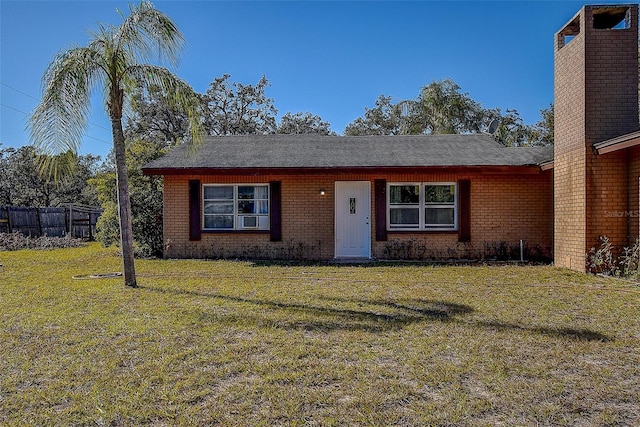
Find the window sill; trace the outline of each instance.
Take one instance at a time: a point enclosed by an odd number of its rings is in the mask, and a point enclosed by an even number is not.
[[[391,230],[387,230],[387,234],[458,234],[460,230],[400,230],[395,229]]]
[[[206,234],[270,234],[270,230],[201,230],[201,233]]]

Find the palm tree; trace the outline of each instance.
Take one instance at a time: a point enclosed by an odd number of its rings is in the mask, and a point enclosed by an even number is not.
[[[87,47],[75,47],[62,51],[55,56],[42,78],[43,96],[29,120],[31,140],[41,152],[49,155],[67,152],[77,153],[81,142],[81,138],[86,129],[92,91],[98,87],[103,87],[105,107],[111,120],[116,169],[122,255],[125,285],[133,287],[137,286],[135,273],[131,213],[125,154],[125,141],[122,122],[124,106],[136,89],[156,86],[162,89],[177,108],[183,108],[188,114],[193,137],[197,137],[200,127],[197,111],[198,97],[188,85],[163,67],[144,63],[149,59],[155,59],[160,63],[166,62],[175,66],[183,43],[183,37],[172,21],[149,2],[143,0],[138,6],[130,6],[130,13],[119,27],[100,25],[98,31],[93,33]],[[55,175],[66,165],[56,164],[42,164],[51,174]]]

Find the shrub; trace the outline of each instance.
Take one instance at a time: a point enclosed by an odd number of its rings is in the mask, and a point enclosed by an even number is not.
[[[623,248],[618,257],[616,254],[617,250],[607,236],[600,236],[599,239],[600,244],[598,248],[592,247],[586,255],[586,265],[587,271],[596,274],[602,274],[612,276],[617,276],[628,277],[637,276],[640,265],[640,239],[635,242],[633,246]]]
[[[163,252],[162,249],[163,242],[162,231],[162,215],[157,213],[158,209],[153,208],[145,209],[136,208],[134,204],[132,208],[134,214],[133,223],[134,250],[137,256],[142,257],[161,257]],[[117,204],[110,202],[104,202],[103,207],[104,211],[101,215],[96,225],[96,240],[106,248],[113,245],[120,246],[120,241],[119,217]]]
[[[624,277],[628,277],[637,276],[640,265],[640,239],[635,242],[633,246],[624,248],[619,261],[621,270]]]
[[[619,271],[616,265],[616,261],[613,252],[614,247],[607,236],[599,236],[599,248],[592,247],[587,254],[586,261],[586,266],[588,271],[595,274],[618,275]]]
[[[114,244],[119,244],[119,228],[118,209],[116,203],[103,203],[103,212],[99,218],[96,225],[96,240],[105,247],[108,247]]]

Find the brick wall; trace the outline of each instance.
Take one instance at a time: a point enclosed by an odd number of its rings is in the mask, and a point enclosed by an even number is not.
[[[640,236],[640,146],[637,146],[629,150],[628,175],[628,185],[627,189],[628,197],[628,214],[629,218],[628,227],[628,237],[627,242],[633,245]]]
[[[588,169],[586,185],[587,193],[586,238],[585,254],[589,248],[597,245],[599,236],[607,236],[614,245],[626,246],[628,242],[628,234],[629,218],[627,214],[629,210],[629,197],[627,189],[628,181],[628,155],[626,151],[617,151],[598,156],[592,152],[588,153]]]
[[[164,225],[165,257],[211,257],[301,258],[324,259],[333,254],[333,247],[326,246],[332,242],[333,230],[333,182],[326,176],[319,175],[298,177],[273,175],[258,177],[248,176],[195,175],[191,176],[164,176]],[[269,232],[202,233],[200,241],[189,242],[189,204],[187,188],[189,180],[200,180],[202,184],[223,183],[236,184],[247,183],[258,184],[273,181],[282,181],[282,214],[283,222],[282,231],[283,237],[282,242],[270,242]],[[325,196],[320,195],[321,187],[327,191]]]
[[[596,244],[599,236],[606,235],[615,245],[624,246],[629,244],[629,234],[631,202],[628,191],[630,150],[625,150],[598,155],[591,148],[592,144],[638,130],[638,56],[637,31],[638,23],[637,6],[630,10],[631,25],[629,29],[623,30],[594,29],[592,22],[596,8],[587,8],[585,12],[585,52],[586,62],[585,121],[586,129],[585,133],[587,174],[586,188],[587,192],[586,243],[587,249]]]
[[[554,210],[555,214],[554,229],[554,257],[556,265],[572,268],[578,265],[583,266],[584,255],[586,202],[585,183],[585,145],[584,141],[585,115],[585,63],[584,52],[585,40],[584,33],[580,32],[567,44],[563,45],[564,35],[558,33],[555,40],[554,101],[555,126],[554,133],[555,138],[554,157]],[[573,19],[574,25],[584,26],[582,14]]]
[[[637,5],[630,5],[630,29],[594,29],[594,15],[606,10],[609,6],[585,6],[555,37],[555,67],[554,74],[555,96],[555,134],[554,189],[555,211],[554,234],[556,264],[584,272],[586,251],[597,242],[598,236],[607,234],[616,245],[627,245],[630,223],[628,218],[615,216],[609,213],[628,211],[630,203],[628,153],[614,153],[598,156],[592,147],[594,143],[638,130],[638,98]],[[570,42],[564,36],[572,36]]]
[[[387,258],[390,250],[397,254],[408,253],[408,257],[441,259],[458,258],[481,259],[504,255],[505,250],[509,255],[517,257],[519,241],[524,240],[528,256],[552,256],[552,231],[553,215],[552,172],[545,172],[534,175],[483,175],[463,174],[416,177],[392,176],[385,179],[389,182],[436,181],[457,181],[463,179],[469,179],[471,183],[471,241],[467,243],[459,243],[457,233],[400,233],[388,232],[387,242],[373,242],[373,251],[376,257]]]
[[[303,259],[332,259],[334,255],[334,181],[371,181],[371,219],[372,253],[375,258],[411,258],[415,259],[472,258],[492,257],[506,250],[516,251],[520,239],[524,239],[528,256],[551,255],[553,234],[552,172],[536,172],[532,168],[533,174],[467,174],[461,173],[441,174],[359,174],[343,175],[327,174],[248,176],[218,176],[214,175],[164,176],[164,221],[165,257],[229,257]],[[408,233],[388,232],[387,241],[376,241],[376,219],[373,213],[375,179],[385,179],[389,182],[450,182],[468,178],[471,182],[471,242],[458,244],[458,234],[450,232]],[[189,241],[189,216],[188,181],[195,179],[204,183],[267,183],[271,181],[282,181],[282,242],[271,242],[269,233],[202,233],[200,241]],[[320,189],[325,189],[325,196],[320,196]]]

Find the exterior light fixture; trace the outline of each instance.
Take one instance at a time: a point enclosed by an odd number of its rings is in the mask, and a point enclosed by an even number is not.
[[[320,189],[320,194],[321,196],[325,196],[326,192],[325,194],[325,189]]]

